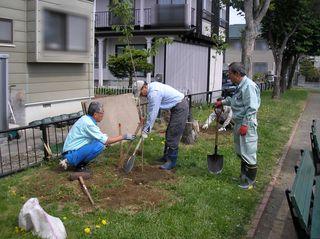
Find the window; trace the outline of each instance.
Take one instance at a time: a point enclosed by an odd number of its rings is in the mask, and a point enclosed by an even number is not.
[[[45,50],[68,51],[76,51],[83,52],[87,51],[88,46],[88,20],[86,17],[58,12],[49,10],[44,10],[44,46]]]
[[[169,4],[186,4],[186,0],[158,0],[157,3],[160,4],[164,4],[162,5]]]
[[[203,0],[203,9],[210,12],[212,11],[212,0]]]
[[[126,46],[124,45],[116,45],[116,47],[115,51],[116,55],[121,54]],[[129,46],[136,48],[134,49],[146,49],[147,47],[147,45],[143,44],[133,44]],[[144,72],[136,72],[136,77],[146,77],[146,73]]]
[[[257,62],[253,63],[253,74],[260,73],[267,73],[268,71],[268,66],[267,62]]]
[[[254,51],[255,50],[261,50],[265,51],[269,50],[267,42],[265,40],[261,39],[259,41],[259,39],[255,41]]]
[[[12,44],[13,42],[13,24],[11,19],[8,19],[0,18],[0,43],[7,43]]]
[[[230,48],[233,50],[241,50],[241,44],[240,40],[229,40]]]

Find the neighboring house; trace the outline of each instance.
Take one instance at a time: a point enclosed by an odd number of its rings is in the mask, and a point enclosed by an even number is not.
[[[18,125],[25,125],[34,120],[41,119],[45,117],[81,111],[80,101],[94,95],[93,88],[93,1],[85,0],[12,0],[10,1],[0,1],[0,54],[8,56],[8,83],[6,87],[10,97],[15,117]],[[6,99],[0,98],[1,107],[5,108],[7,104]]]
[[[135,28],[132,42],[136,48],[151,48],[154,37],[171,37],[174,43],[160,47],[159,52],[152,60],[150,57],[149,62],[154,64],[154,72],[145,74],[139,73],[141,77],[149,82],[156,80],[161,81],[174,87],[182,91],[187,91],[190,93],[204,92],[209,90],[220,89],[222,82],[222,77],[223,55],[217,55],[212,45],[211,37],[212,33],[220,34],[224,35],[227,31],[229,15],[229,8],[225,6],[219,7],[219,1],[207,0],[132,0],[134,7],[133,11]],[[110,5],[112,5],[112,0],[96,0],[95,3],[96,12],[95,17],[95,76],[96,84],[103,85],[117,85],[128,86],[128,81],[114,78],[109,71],[106,63],[110,54],[119,53],[124,46],[119,41],[119,33],[114,32],[111,28],[117,21],[110,11]]]
[[[270,74],[274,74],[275,69],[275,65],[273,56],[272,52],[269,48],[266,40],[262,38],[257,38],[255,42],[252,64],[253,75],[259,73]],[[229,26],[229,47],[225,53],[225,63],[229,65],[230,63],[235,62],[241,62],[241,33],[245,26],[244,24],[235,24]]]

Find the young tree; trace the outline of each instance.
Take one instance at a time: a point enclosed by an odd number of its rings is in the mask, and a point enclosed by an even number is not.
[[[246,25],[244,30],[242,34],[242,53],[241,60],[245,67],[247,73],[249,77],[252,77],[252,56],[253,54],[255,41],[259,34],[258,27],[259,29],[260,24],[268,9],[271,0],[228,0],[223,2],[229,3],[233,7],[244,12],[245,16]]]
[[[130,47],[126,47],[123,53],[116,55],[109,55],[108,66],[108,67],[110,71],[115,77],[120,78],[128,78],[129,80],[129,88],[132,87],[133,79],[133,77],[137,71],[146,73],[147,72],[151,72],[153,69],[153,65],[149,63],[148,63],[147,59],[150,55],[147,50],[135,49],[134,49]]]
[[[281,76],[280,78],[284,51],[290,38],[297,30],[300,27],[306,22],[306,17],[308,13],[308,4],[310,4],[311,0],[273,0],[269,9],[265,17],[262,22],[262,35],[268,42],[273,54],[275,62],[275,79],[273,93],[272,98],[280,98],[281,94],[280,81],[281,83]]]

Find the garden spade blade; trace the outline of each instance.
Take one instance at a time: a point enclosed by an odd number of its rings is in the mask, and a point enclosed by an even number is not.
[[[215,110],[216,116],[215,139],[214,152],[214,154],[210,155],[207,155],[207,157],[208,169],[210,173],[217,174],[221,173],[223,168],[223,155],[218,155],[217,150],[218,152],[218,123],[220,118],[221,112],[220,113]]]
[[[136,157],[136,153],[141,143],[142,139],[142,137],[141,137],[133,153],[129,158],[127,161],[124,166],[124,170],[127,175],[130,171],[131,173],[132,167],[133,169],[135,159]]]
[[[217,174],[221,173],[223,168],[223,159],[224,161],[223,155],[219,155],[215,153],[216,154],[211,155],[207,155],[208,166],[208,170],[210,173]]]

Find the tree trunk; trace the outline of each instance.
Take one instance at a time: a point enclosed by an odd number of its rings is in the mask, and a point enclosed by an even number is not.
[[[132,86],[133,80],[133,76],[131,75],[129,75],[129,83],[128,88],[131,88]]]
[[[256,39],[254,31],[248,27],[247,26],[244,32],[243,31],[242,56],[242,63],[244,64],[247,76],[252,79],[253,75],[252,74],[252,57],[254,49],[255,37]]]
[[[272,97],[274,99],[280,99],[281,94],[280,81],[281,73],[280,75],[281,70],[282,60],[282,56],[280,56],[280,53],[276,50],[278,49],[272,49],[275,61],[275,74],[274,85]]]
[[[288,71],[288,70],[291,60],[292,57],[290,56],[284,55],[282,63],[280,80],[281,78],[280,85],[280,89],[281,93],[284,93],[286,89],[287,83],[287,76],[286,78]]]
[[[293,78],[294,76],[296,67],[299,59],[299,55],[295,55],[293,58],[293,62],[291,66],[289,71],[288,82],[287,89],[291,89],[292,87]]]

